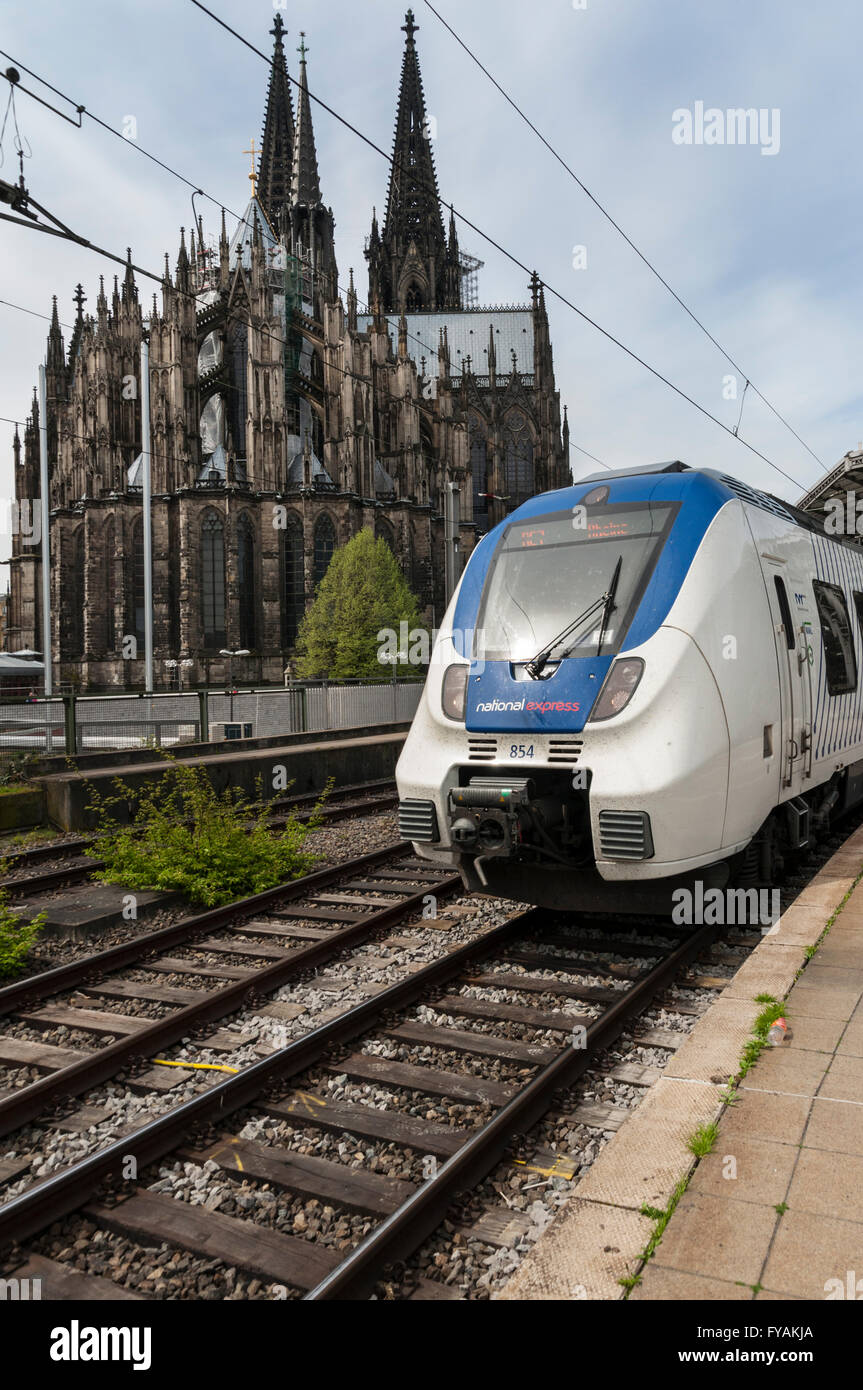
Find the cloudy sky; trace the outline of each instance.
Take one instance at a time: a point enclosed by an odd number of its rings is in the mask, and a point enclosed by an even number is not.
[[[722,421],[736,426],[746,374],[829,468],[863,437],[859,55],[863,16],[857,0],[730,0],[710,4],[681,0],[435,0],[438,9],[741,367],[737,399],[728,399],[733,369],[543,147],[421,0],[414,0],[427,105],[436,125],[435,155],[441,194],[527,266],[535,266],[547,285],[558,384],[569,411],[573,441],[612,467],[672,458],[729,471],[792,500],[822,474],[817,462],[750,390],[739,433],[792,477],[789,481],[704,417],[553,296],[554,288]],[[266,64],[187,0],[43,0],[38,7],[6,7],[3,51],[118,130],[134,118],[138,142],[237,214],[248,200],[249,139],[260,137],[268,74]],[[190,189],[85,117],[80,130],[19,92],[17,122],[31,152],[24,174],[32,195],[74,230],[156,272],[191,222]],[[277,0],[287,26],[291,73],[296,76],[299,30],[307,32],[310,89],[388,151],[391,143],[403,42],[404,0]],[[335,213],[341,282],[354,265],[361,297],[367,288],[363,248],[373,207],[385,204],[387,162],[327,113],[314,108],[323,194]],[[87,250],[0,222],[0,299],[46,315],[56,292],[63,322],[72,324],[74,286],[81,280],[93,306],[101,272],[109,284],[117,267]],[[0,304],[0,416],[24,420],[44,347],[47,322]],[[756,145],[674,142],[675,111],[743,107],[764,110],[773,154]],[[521,271],[474,232],[461,228],[462,246],[482,258],[481,303],[525,302],[528,289]],[[212,9],[265,52],[271,51],[272,0],[212,0]],[[11,496],[11,425],[0,422],[0,496]],[[10,113],[3,136],[3,179],[18,177]],[[22,83],[70,115],[73,109],[22,71]],[[199,198],[207,232],[218,231],[217,207]],[[573,449],[576,477],[597,468]]]

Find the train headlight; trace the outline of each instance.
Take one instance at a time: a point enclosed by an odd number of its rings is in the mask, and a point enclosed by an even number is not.
[[[470,668],[468,664],[452,664],[445,671],[442,684],[442,693],[441,697],[443,713],[449,718],[455,721],[464,722],[465,714],[467,684]]]
[[[614,661],[587,722],[595,722],[611,718],[623,710],[629,702],[639,683],[644,670],[644,661],[639,658],[627,658]]]

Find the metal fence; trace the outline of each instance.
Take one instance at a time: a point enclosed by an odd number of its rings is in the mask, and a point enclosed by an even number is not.
[[[71,755],[102,750],[171,747],[181,744],[332,730],[409,721],[416,712],[423,686],[421,682],[401,683],[386,682],[338,685],[323,682],[257,690],[207,691],[145,695],[67,696],[50,699],[0,701],[0,755],[12,756],[29,753]]]

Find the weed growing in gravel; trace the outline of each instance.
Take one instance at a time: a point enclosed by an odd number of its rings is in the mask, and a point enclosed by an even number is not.
[[[238,787],[216,792],[205,770],[181,765],[168,758],[169,765],[160,777],[134,794],[120,781],[114,796],[103,796],[91,787],[91,804],[101,823],[97,843],[86,853],[106,862],[99,878],[131,889],[180,892],[194,906],[214,907],[257,893],[307,873],[319,857],[302,849],[308,834],[321,824],[324,801],[331,787],[326,787],[306,824],[290,813],[281,831],[269,826],[266,802],[251,802]],[[119,805],[129,809],[131,824],[119,825],[113,808]]]
[[[0,979],[8,979],[23,973],[27,956],[38,939],[48,915],[44,911],[29,921],[23,919],[8,906],[8,894],[0,889]],[[0,860],[0,872],[7,866]]]

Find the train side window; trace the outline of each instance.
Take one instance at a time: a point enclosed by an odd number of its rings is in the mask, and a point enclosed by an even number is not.
[[[786,645],[789,650],[794,650],[796,645],[794,628],[784,581],[780,576],[774,576],[774,582],[785,635]]]
[[[856,662],[848,610],[844,594],[838,586],[821,581],[814,581],[813,585],[819,616],[824,649],[828,692],[833,696],[853,691],[857,684]]]

